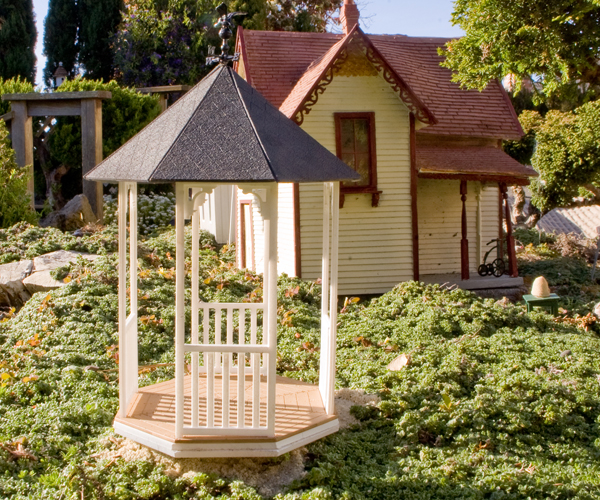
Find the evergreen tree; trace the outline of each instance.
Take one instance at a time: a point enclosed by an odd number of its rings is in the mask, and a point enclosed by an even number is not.
[[[31,82],[35,81],[35,65],[36,59],[34,50],[37,37],[32,0],[0,0],[0,78],[7,79],[20,76]]]
[[[79,22],[78,9],[76,0],[50,0],[49,5],[48,14],[45,20],[44,47],[44,54],[47,58],[47,63],[44,72],[44,80],[47,86],[51,86],[53,73],[62,61],[63,66],[70,76],[74,76],[77,71],[78,48],[77,41],[78,26]]]
[[[79,0],[80,23],[78,40],[79,46],[79,61],[85,69],[85,78],[100,79],[107,82],[113,75],[113,58],[111,48],[111,40],[121,20],[121,13],[124,8],[123,0]]]

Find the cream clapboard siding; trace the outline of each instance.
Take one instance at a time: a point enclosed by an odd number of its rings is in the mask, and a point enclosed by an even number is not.
[[[295,276],[295,256],[294,223],[293,184],[289,183],[282,183],[278,187],[278,273],[285,273],[291,276]],[[254,200],[252,203],[252,227],[254,239],[253,243],[254,255],[254,267],[256,272],[261,273],[264,271],[264,232],[263,221],[258,204]],[[252,199],[252,196],[244,195],[242,191],[238,190],[238,199],[243,200]]]
[[[378,208],[371,207],[371,194],[346,195],[344,208],[340,212],[339,291],[340,295],[379,293],[387,292],[399,282],[412,279],[412,267],[409,120],[408,110],[386,82],[378,76],[347,77],[336,76],[304,121],[302,128],[335,154],[336,150],[334,112],[374,112],[376,124],[377,167],[378,187],[382,192]],[[300,214],[302,278],[314,280],[321,277],[322,241],[322,185],[300,183]]]
[[[229,243],[234,241],[236,223],[235,218],[236,214],[235,205],[235,186],[231,185],[218,185],[211,194],[207,195],[205,203],[200,208],[200,227],[214,235],[217,242],[221,244]]]
[[[460,180],[451,180],[419,179],[418,185],[417,204],[419,227],[419,261],[420,275],[444,274],[461,272],[461,250],[462,204],[460,192]],[[482,185],[478,182],[467,182],[467,236],[469,243],[469,267],[472,275],[476,274],[479,261],[477,257],[478,242],[477,221],[477,196],[480,192]]]
[[[487,245],[487,243],[494,239],[498,239],[499,227],[499,211],[498,204],[499,190],[497,184],[488,183],[483,185],[481,196],[481,260],[483,263],[483,258],[487,250],[495,244]],[[490,258],[493,256],[490,253]]]

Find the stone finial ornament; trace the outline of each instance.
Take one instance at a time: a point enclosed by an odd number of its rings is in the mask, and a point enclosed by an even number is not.
[[[550,296],[551,292],[548,284],[546,280],[543,276],[540,276],[535,279],[532,286],[531,293],[534,296],[538,298],[545,298]]]

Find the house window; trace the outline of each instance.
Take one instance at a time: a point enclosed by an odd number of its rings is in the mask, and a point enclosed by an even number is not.
[[[377,206],[380,192],[377,188],[376,154],[375,135],[375,113],[335,113],[337,156],[360,175],[361,179],[353,182],[342,183],[341,188],[342,195],[346,193],[369,193],[373,195],[373,206]]]

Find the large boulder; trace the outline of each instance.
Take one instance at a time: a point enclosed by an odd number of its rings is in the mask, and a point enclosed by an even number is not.
[[[49,253],[33,258],[33,272],[36,273],[44,271],[50,271],[67,265],[76,261],[79,256],[82,256],[87,259],[93,261],[99,256],[80,252],[63,250],[59,250],[54,252]]]
[[[26,277],[30,275],[33,269],[33,262],[30,260],[27,260],[0,265],[0,306],[7,307],[13,307],[19,310],[23,305],[31,296],[25,286],[22,282]]]
[[[33,273],[23,280],[23,284],[27,290],[32,295],[37,292],[44,292],[56,289],[66,284],[62,281],[54,279],[51,275],[51,271],[67,265],[76,261],[80,255],[87,259],[92,261],[96,259],[99,255],[88,254],[72,251],[60,250],[39,256],[33,259]]]
[[[40,221],[40,227],[56,227],[64,231],[73,231],[88,224],[97,222],[97,219],[86,196],[80,193],[67,203],[61,210],[50,213],[48,216]]]
[[[36,272],[24,279],[23,284],[27,290],[32,295],[38,292],[45,292],[53,290],[65,285],[64,281],[60,281],[53,278],[50,270],[45,270],[47,271]]]

